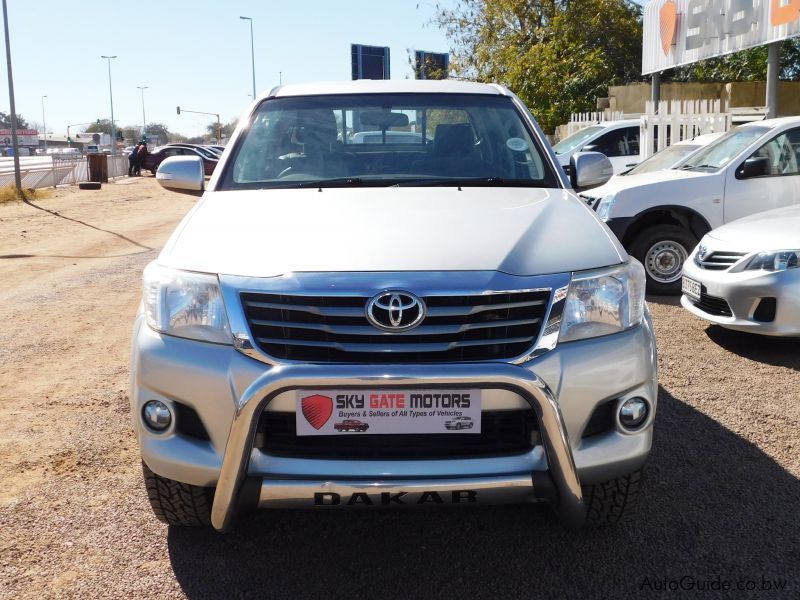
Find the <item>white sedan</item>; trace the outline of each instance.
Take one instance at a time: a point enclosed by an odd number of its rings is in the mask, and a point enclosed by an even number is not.
[[[684,264],[681,305],[697,316],[730,329],[776,336],[800,336],[800,206],[796,205],[760,213],[731,222],[706,234]]]

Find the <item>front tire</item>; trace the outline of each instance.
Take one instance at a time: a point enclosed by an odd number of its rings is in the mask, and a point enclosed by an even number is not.
[[[142,462],[143,475],[148,496],[152,509],[158,519],[166,524],[176,526],[209,526],[211,522],[211,509],[213,501],[214,489],[190,485],[162,477],[154,473]]]
[[[635,512],[642,478],[642,470],[637,470],[625,476],[607,481],[599,484],[583,486],[583,495],[587,510],[586,524],[592,526],[601,526],[615,523]]]
[[[683,264],[698,242],[692,233],[681,227],[672,225],[659,225],[645,230],[637,236],[631,245],[631,254],[639,260],[645,267],[647,292],[656,295],[679,295],[681,288],[681,274]]]

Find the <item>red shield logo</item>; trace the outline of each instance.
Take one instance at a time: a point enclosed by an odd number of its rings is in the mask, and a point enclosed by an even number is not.
[[[333,402],[331,398],[323,395],[317,394],[305,397],[301,401],[301,406],[303,415],[311,426],[318,430],[322,428],[332,415],[333,407]]]

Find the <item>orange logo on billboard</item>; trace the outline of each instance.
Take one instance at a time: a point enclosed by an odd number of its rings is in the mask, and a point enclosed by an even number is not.
[[[771,0],[771,24],[776,27],[782,25],[795,21],[800,17],[800,0],[788,0],[782,5],[780,0]]]
[[[663,50],[665,55],[669,54],[670,48],[674,43],[677,31],[678,14],[677,9],[677,5],[671,0],[669,0],[662,5],[659,12],[660,20],[660,32]]]

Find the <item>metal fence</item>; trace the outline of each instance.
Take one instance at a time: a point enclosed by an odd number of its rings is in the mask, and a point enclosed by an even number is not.
[[[22,187],[28,189],[33,189],[78,183],[89,179],[88,162],[85,158],[65,159],[47,157],[37,158],[21,159],[21,165]],[[128,161],[125,156],[108,156],[108,175],[110,179],[127,175]],[[14,184],[14,177],[13,164],[8,159],[4,159],[0,165],[0,187]]]

